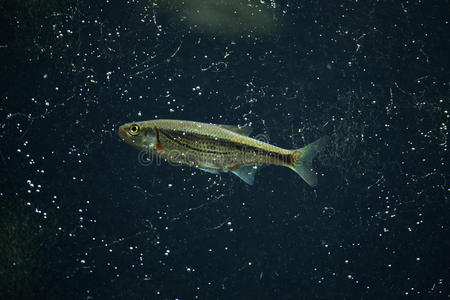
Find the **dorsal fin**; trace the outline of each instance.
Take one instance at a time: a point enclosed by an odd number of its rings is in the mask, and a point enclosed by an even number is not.
[[[241,126],[229,125],[225,125],[219,124],[221,125],[216,125],[223,128],[241,135],[248,136],[251,134],[252,130],[253,129],[249,126]]]

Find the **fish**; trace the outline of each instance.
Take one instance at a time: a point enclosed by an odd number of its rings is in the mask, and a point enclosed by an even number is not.
[[[278,147],[261,140],[250,137],[252,128],[248,126],[239,126],[204,123],[193,121],[166,119],[153,120],[127,123],[119,127],[118,134],[122,140],[140,150],[156,156],[176,165],[183,165],[200,169],[213,174],[218,174],[226,172],[231,172],[248,184],[253,185],[256,172],[259,166],[266,164],[288,167],[297,173],[308,185],[313,187],[318,184],[317,174],[312,168],[312,162],[314,158],[325,146],[328,142],[328,136],[324,136],[302,148],[289,150]]]

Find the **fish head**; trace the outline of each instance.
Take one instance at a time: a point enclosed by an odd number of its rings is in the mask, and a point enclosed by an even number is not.
[[[155,128],[150,122],[136,122],[125,124],[119,127],[119,131],[118,134],[121,139],[127,143],[141,150],[150,150],[154,149],[155,145],[157,144],[157,140]]]

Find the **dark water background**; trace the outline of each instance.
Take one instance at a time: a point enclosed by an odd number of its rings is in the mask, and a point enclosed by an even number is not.
[[[230,2],[205,24],[188,14],[203,6],[202,2],[92,1],[16,1],[0,1],[0,287],[1,299],[194,299],[349,299],[448,298],[450,269],[448,137],[450,66],[450,5],[448,1],[295,1],[259,3],[261,18],[245,22],[233,16],[252,11],[245,2]],[[228,174],[216,176],[188,168],[139,164],[137,152],[117,137],[118,126],[129,121],[168,118],[231,124],[252,124],[255,134],[265,134],[275,146],[298,148],[326,134],[332,138],[328,147],[313,163],[322,176],[318,188],[310,188],[287,168],[265,167],[258,173],[253,187]]]

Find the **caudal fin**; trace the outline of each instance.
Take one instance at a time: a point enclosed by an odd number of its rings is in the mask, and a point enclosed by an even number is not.
[[[325,136],[302,148],[295,150],[293,154],[294,162],[290,168],[293,170],[304,180],[311,186],[317,186],[317,174],[312,168],[312,161],[317,154],[322,150],[329,140],[329,136]]]

